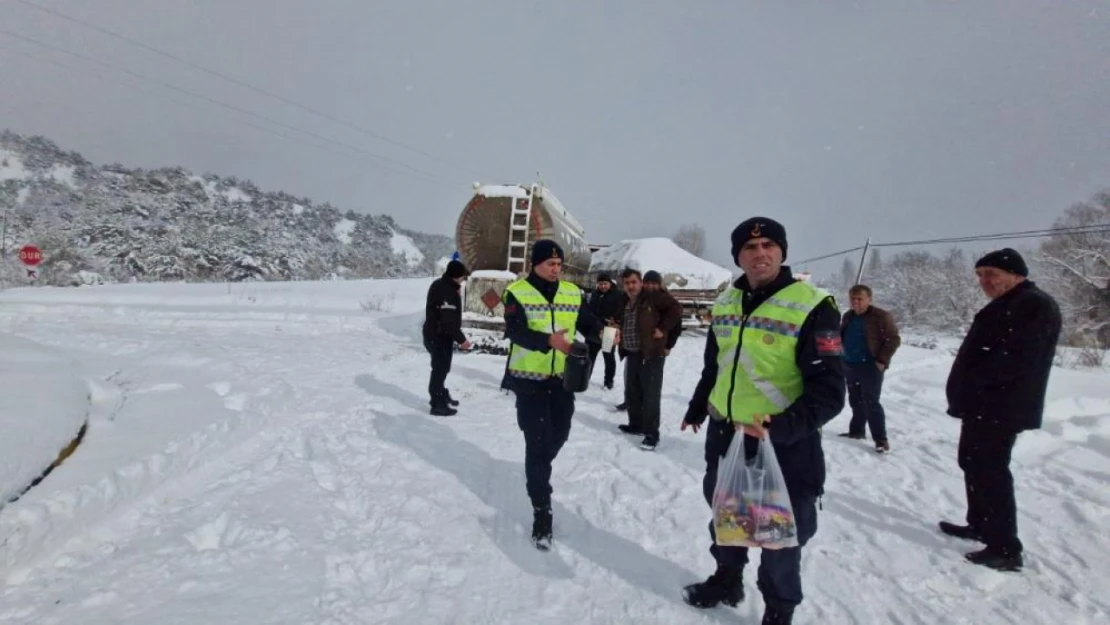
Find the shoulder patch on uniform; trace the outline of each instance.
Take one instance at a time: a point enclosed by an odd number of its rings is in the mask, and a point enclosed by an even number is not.
[[[816,331],[815,336],[817,351],[820,356],[838,356],[843,354],[842,342],[839,333],[835,331]]]

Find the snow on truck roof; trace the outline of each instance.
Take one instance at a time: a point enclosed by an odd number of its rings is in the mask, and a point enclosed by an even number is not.
[[[538,196],[542,199],[552,215],[565,221],[579,237],[585,238],[585,230],[581,225],[558,199],[549,188],[537,185],[539,192]],[[528,199],[532,185],[476,185],[476,194],[485,197],[504,197],[518,199]]]

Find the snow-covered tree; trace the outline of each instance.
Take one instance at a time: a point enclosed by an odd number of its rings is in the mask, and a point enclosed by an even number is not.
[[[694,255],[701,257],[705,250],[706,233],[702,227],[696,224],[686,224],[679,227],[675,234],[673,235],[672,240],[677,246]]]
[[[1057,297],[1066,320],[1067,341],[1081,347],[1110,348],[1110,226],[1110,188],[1095,194],[1089,201],[1075,204],[1067,208],[1062,216],[1053,224],[1054,228],[1067,228],[1072,230],[1054,235],[1042,244],[1036,257],[1038,272],[1043,275],[1040,282]]]

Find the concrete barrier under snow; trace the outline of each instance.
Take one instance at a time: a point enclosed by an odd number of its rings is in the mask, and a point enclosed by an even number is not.
[[[30,340],[0,333],[0,508],[22,496],[73,453],[85,436],[90,401],[88,384],[78,375],[74,362],[58,351]]]

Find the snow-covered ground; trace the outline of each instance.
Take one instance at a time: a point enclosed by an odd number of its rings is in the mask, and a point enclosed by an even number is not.
[[[47,469],[78,434],[87,417],[90,387],[82,378],[78,367],[62,353],[21,337],[0,334],[0,510],[11,499],[18,495]]]
[[[595,387],[581,395],[570,440],[554,465],[556,547],[544,554],[529,546],[530,510],[524,489],[523,445],[510,398],[498,390],[504,358],[474,354],[457,356],[448,384],[463,404],[456,418],[427,416],[427,356],[418,340],[427,280],[314,283],[103,286],[77,289],[22,289],[0,292],[0,330],[62,350],[96,380],[88,434],[74,456],[21,499],[0,512],[0,623],[224,623],[755,623],[762,608],[752,565],[745,577],[749,598],[737,609],[694,610],[681,602],[680,588],[712,571],[706,528],[709,512],[701,496],[703,438],[677,429],[700,366],[701,337],[684,334],[666,367],[663,444],[652,454],[615,429],[625,415],[611,411],[619,395]],[[850,624],[1105,623],[1110,615],[1105,583],[1110,557],[1104,529],[1110,521],[1110,390],[1105,372],[1054,370],[1044,430],[1021,436],[1013,458],[1027,568],[1018,575],[973,567],[960,556],[975,545],[943,537],[934,528],[938,518],[962,519],[964,492],[955,457],[958,423],[943,414],[943,385],[952,354],[907,346],[898,353],[884,389],[894,452],[884,456],[833,435],[847,428],[848,410],[827,428],[828,484],[818,534],[804,553],[805,600],[795,622]]]

